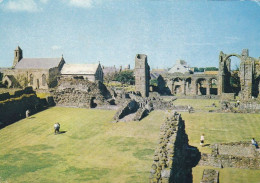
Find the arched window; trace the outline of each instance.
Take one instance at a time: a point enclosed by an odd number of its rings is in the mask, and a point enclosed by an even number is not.
[[[44,73],[42,76],[42,85],[45,86],[46,84],[46,75]]]
[[[34,75],[30,74],[30,85],[33,85],[33,76]]]

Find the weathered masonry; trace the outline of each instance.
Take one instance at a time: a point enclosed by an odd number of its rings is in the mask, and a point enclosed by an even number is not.
[[[256,58],[250,57],[248,49],[244,49],[241,54],[224,54],[221,50],[219,57],[219,69],[218,73],[200,74],[193,74],[185,73],[187,74],[179,73],[168,73],[162,75],[165,80],[167,85],[173,95],[186,95],[190,96],[205,95],[218,95],[222,97],[225,96],[233,96],[236,94],[238,94],[241,100],[248,100],[254,97],[258,97],[260,89],[260,58]],[[240,86],[235,94],[230,83],[231,73],[231,61],[230,57],[234,56],[240,59],[240,62],[238,74]]]
[[[147,61],[147,55],[141,54],[137,54],[135,58],[135,88],[136,92],[140,92],[141,96],[144,97],[148,97],[149,95],[149,88],[150,72],[150,68]]]

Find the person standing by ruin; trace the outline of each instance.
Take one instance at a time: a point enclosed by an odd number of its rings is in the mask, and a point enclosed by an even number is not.
[[[204,134],[202,134],[200,138],[200,145],[203,146],[204,142],[205,138],[204,140]]]
[[[30,115],[30,110],[28,108],[26,111],[26,117],[27,119]]]

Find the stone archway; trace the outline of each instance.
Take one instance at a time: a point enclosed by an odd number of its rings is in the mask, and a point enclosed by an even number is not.
[[[218,95],[218,83],[216,78],[210,78],[208,81],[208,90],[207,94],[212,95]]]
[[[172,86],[172,90],[174,95],[182,94],[184,90],[183,83],[183,79],[179,78],[181,77],[177,77],[173,79]]]
[[[224,54],[221,50],[219,57],[219,76],[218,80],[219,84],[218,94],[220,95],[223,93],[234,93],[239,94],[242,99],[250,99],[252,95],[253,91],[252,92],[253,87],[252,85],[254,82],[253,78],[256,58],[249,57],[248,50],[244,48],[241,55],[237,54]],[[231,61],[230,57],[231,57],[234,56],[240,59],[239,72],[240,73],[236,73],[237,75],[237,85],[233,85],[233,84],[229,82],[232,81],[230,79],[235,77],[231,77],[232,72],[230,66]]]
[[[207,95],[207,80],[204,78],[198,78],[196,81],[196,95]]]

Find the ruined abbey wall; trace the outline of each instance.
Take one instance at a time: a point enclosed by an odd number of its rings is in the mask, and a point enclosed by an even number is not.
[[[111,98],[111,96],[105,85],[98,81],[96,82],[91,82],[87,80],[82,79],[66,78],[61,78],[58,82],[58,87],[50,91],[52,93],[54,100],[57,105],[66,106],[77,107],[94,108],[98,106],[107,105],[109,104],[107,100],[107,99]]]
[[[197,148],[189,146],[188,141],[188,137],[185,131],[185,125],[182,119],[180,114],[174,113],[171,117],[166,119],[166,120],[162,125],[160,129],[160,134],[159,141],[154,154],[154,160],[152,166],[150,178],[150,183],[167,183],[171,182],[186,183],[192,183],[192,167],[196,166],[200,158],[200,154]]]
[[[35,93],[32,89],[31,87],[28,87],[23,90],[16,91],[14,95],[9,95],[11,94],[7,93],[0,94],[0,128],[1,128],[14,122],[26,117],[26,111],[29,110],[31,115],[43,109],[45,104],[46,105],[47,105],[46,100],[44,101],[37,97]]]

